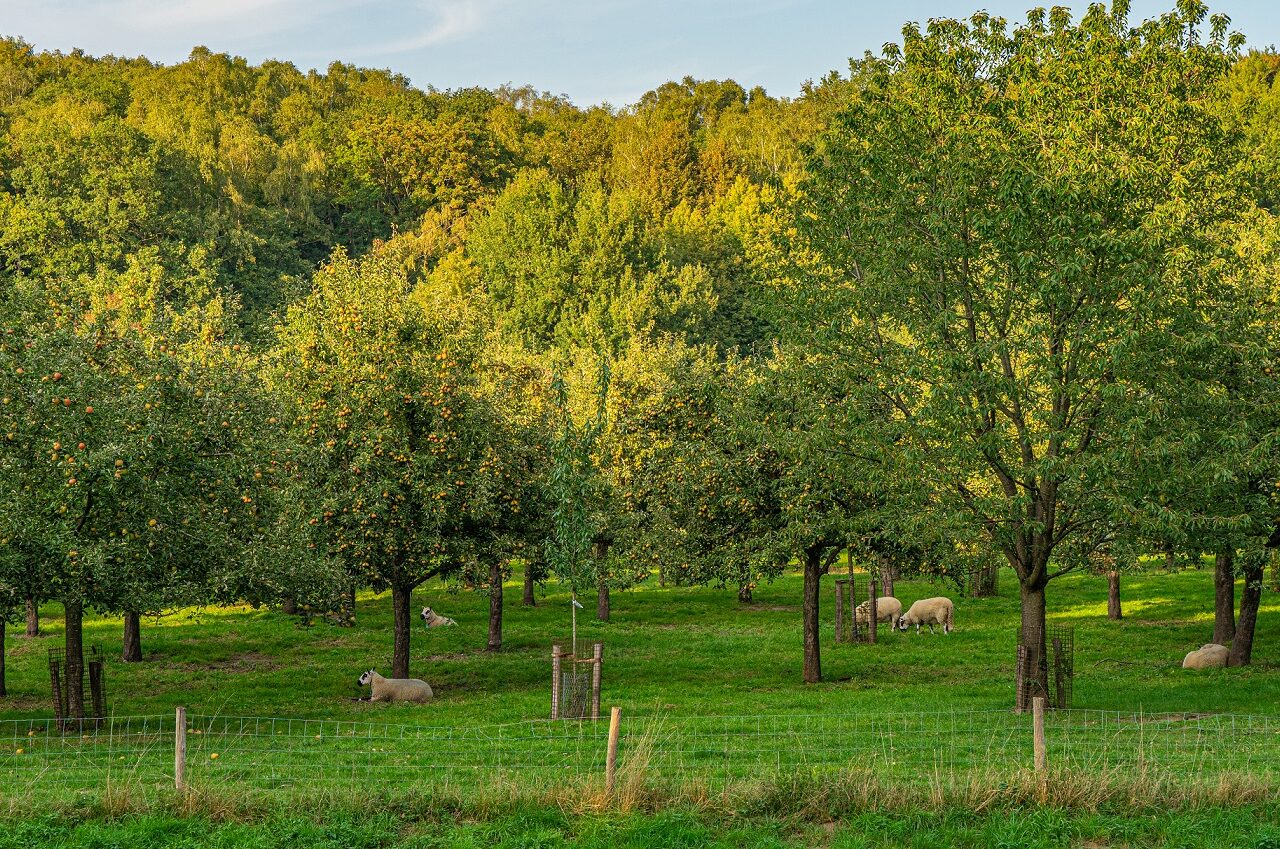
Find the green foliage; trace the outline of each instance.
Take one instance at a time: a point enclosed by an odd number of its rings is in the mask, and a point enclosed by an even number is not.
[[[1204,42],[1195,34],[1207,13],[1196,3],[1132,29],[1122,10],[1095,6],[1075,25],[1063,11],[1031,13],[1026,24],[1010,31],[1002,20],[980,13],[969,21],[939,20],[904,30],[904,48],[857,64],[858,96],[822,137],[812,156],[801,223],[818,258],[810,263],[790,305],[814,327],[819,314],[841,317],[822,326],[814,344],[832,354],[850,389],[893,411],[850,430],[878,445],[897,479],[916,476],[940,515],[959,518],[1011,563],[1029,589],[1084,563],[1088,552],[1111,539],[1120,523],[1109,501],[1147,460],[1128,440],[1134,420],[1146,414],[1134,400],[1167,380],[1184,393],[1212,394],[1213,386],[1177,361],[1193,325],[1202,361],[1229,348],[1245,268],[1235,238],[1251,217],[1234,150],[1208,100],[1233,58],[1220,20]]]

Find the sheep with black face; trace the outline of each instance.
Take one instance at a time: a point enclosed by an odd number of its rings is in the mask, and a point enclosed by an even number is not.
[[[423,703],[430,701],[433,697],[432,689],[425,681],[418,679],[388,679],[378,674],[375,669],[370,669],[361,675],[358,680],[360,686],[371,686],[371,702],[383,701],[387,702],[400,701]]]

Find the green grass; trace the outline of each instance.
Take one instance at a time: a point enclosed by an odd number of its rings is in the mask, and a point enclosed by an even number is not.
[[[0,849],[161,849],[224,849],[272,849],[301,846],[317,849],[434,849],[438,847],[512,849],[556,849],[562,847],[613,849],[732,849],[824,846],[832,849],[969,847],[1023,849],[1079,847],[1186,847],[1190,849],[1272,849],[1280,844],[1280,829],[1275,808],[1157,813],[1137,818],[1101,813],[1072,813],[1052,809],[975,812],[959,810],[898,814],[866,813],[839,821],[749,820],[719,818],[694,810],[674,809],[654,814],[580,817],[545,808],[505,813],[485,822],[410,821],[386,812],[362,816],[338,814],[320,818],[280,815],[257,822],[231,822],[153,815],[105,821],[50,816],[14,824],[0,832]]]
[[[1006,571],[996,599],[957,599],[955,634],[882,634],[877,646],[834,644],[829,589],[824,588],[823,685],[800,684],[800,577],[793,573],[757,590],[755,605],[741,606],[729,591],[647,585],[615,596],[611,623],[580,619],[581,636],[605,641],[604,704],[624,707],[622,800],[604,804],[599,785],[604,725],[547,722],[551,640],[568,637],[568,597],[553,586],[535,609],[520,608],[518,584],[509,585],[504,650],[485,653],[487,597],[431,586],[414,598],[458,620],[459,627],[414,631],[411,673],[432,683],[437,699],[426,706],[356,703],[356,676],[371,664],[386,669],[391,642],[389,597],[361,596],[356,628],[304,627],[279,612],[241,608],[188,611],[144,623],[142,665],[118,662],[119,622],[91,617],[85,638],[107,649],[109,704],[115,717],[160,716],[160,725],[127,720],[84,741],[53,734],[36,720],[50,716],[45,650],[62,639],[56,605],[44,610],[46,637],[7,639],[11,698],[0,703],[0,797],[12,817],[46,803],[65,812],[102,798],[133,815],[177,804],[163,785],[172,768],[172,711],[181,704],[193,715],[189,775],[198,792],[181,812],[212,816],[228,806],[240,819],[261,808],[261,793],[299,807],[356,804],[370,793],[429,791],[461,811],[481,797],[588,812],[603,807],[652,813],[689,804],[758,817],[855,818],[869,811],[966,809],[993,805],[1038,807],[1030,766],[1029,720],[1010,715],[1018,584]],[[1075,709],[1049,720],[1050,760],[1055,772],[1047,800],[1076,814],[1138,804],[1154,809],[1235,808],[1273,803],[1280,762],[1278,599],[1265,593],[1251,668],[1198,672],[1180,670],[1182,654],[1208,640],[1212,627],[1212,575],[1208,570],[1126,577],[1124,621],[1107,621],[1104,580],[1072,575],[1050,586],[1050,619],[1075,628]],[[901,582],[897,593],[905,602],[950,591],[924,582]],[[302,718],[306,724],[262,721],[263,717]],[[994,819],[978,830],[1007,827]]]
[[[120,638],[119,620],[89,617],[85,625],[86,642],[102,644],[110,660],[107,672],[110,709],[117,715],[170,713],[177,704],[203,714],[332,718],[447,725],[508,722],[545,717],[549,710],[550,642],[569,636],[568,597],[553,584],[534,609],[520,607],[518,585],[508,585],[504,648],[499,654],[484,653],[488,604],[485,595],[428,587],[415,593],[414,610],[426,603],[457,619],[459,627],[413,632],[411,674],[431,682],[437,697],[428,707],[356,703],[356,677],[371,665],[389,675],[391,624],[389,596],[362,595],[354,629],[321,624],[302,629],[280,612],[245,607],[186,611],[143,623],[143,664],[124,664],[116,660]],[[792,573],[757,590],[755,605],[740,606],[729,592],[698,588],[658,588],[653,581],[631,592],[615,592],[612,622],[603,625],[587,615],[579,622],[585,638],[605,641],[604,700],[630,711],[720,715],[1007,709],[1012,701],[1013,634],[1018,622],[1017,583],[1006,570],[998,599],[957,599],[956,632],[950,636],[883,634],[877,647],[833,643],[831,592],[823,588],[823,685],[801,685],[800,578]],[[1088,575],[1068,576],[1049,585],[1050,620],[1075,626],[1075,707],[1144,712],[1273,713],[1280,697],[1280,598],[1264,593],[1251,668],[1189,674],[1179,668],[1183,654],[1209,640],[1212,628],[1212,575],[1206,570],[1125,578],[1125,619],[1112,623],[1105,618],[1105,581]],[[45,636],[29,641],[8,630],[9,699],[3,702],[5,718],[51,717],[46,650],[62,641],[58,607],[43,609]],[[903,581],[897,593],[905,602],[949,591],[946,587]]]

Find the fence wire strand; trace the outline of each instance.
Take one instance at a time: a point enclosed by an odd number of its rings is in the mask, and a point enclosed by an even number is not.
[[[187,783],[201,787],[223,786],[265,791],[317,788],[354,792],[374,789],[453,788],[463,791],[507,780],[541,788],[601,775],[604,769],[608,722],[532,721],[500,725],[443,727],[356,721],[189,714],[187,720]],[[1014,775],[1032,764],[1031,717],[1000,711],[953,711],[933,713],[716,716],[624,715],[619,756],[621,767],[642,770],[646,780],[722,787],[799,772],[870,771],[900,783],[926,782],[934,775]],[[1096,710],[1050,712],[1045,723],[1050,767],[1096,774],[1137,771],[1174,780],[1213,782],[1228,774],[1273,782],[1280,778],[1280,717],[1225,715],[1152,715]],[[61,730],[54,720],[0,720],[0,788],[34,796],[98,790],[113,783],[156,789],[174,786],[175,717],[151,715],[109,718],[105,723]]]

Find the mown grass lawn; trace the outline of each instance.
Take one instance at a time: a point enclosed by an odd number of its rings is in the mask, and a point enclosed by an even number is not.
[[[459,621],[457,628],[414,629],[410,673],[431,683],[437,698],[426,706],[356,703],[358,675],[372,665],[389,675],[391,620],[389,595],[360,595],[356,627],[342,628],[320,622],[308,628],[278,611],[240,607],[179,612],[143,622],[144,664],[119,662],[120,621],[90,616],[85,623],[86,642],[101,644],[108,655],[109,708],[117,715],[170,713],[177,704],[207,715],[335,718],[437,725],[500,723],[546,717],[549,708],[551,642],[569,636],[568,594],[553,583],[540,593],[537,608],[521,608],[518,580],[507,585],[503,651],[486,653],[487,596],[427,585],[415,594],[415,609],[428,604]],[[612,619],[606,624],[580,614],[580,635],[605,641],[604,703],[622,705],[629,714],[712,715],[887,712],[1009,708],[1019,599],[1016,580],[1005,570],[996,599],[960,599],[951,588],[919,581],[899,582],[898,595],[906,604],[920,597],[946,593],[956,598],[956,632],[950,636],[885,633],[877,646],[834,643],[831,589],[823,587],[823,684],[801,684],[800,576],[792,573],[758,588],[754,605],[740,605],[732,592],[706,588],[659,588],[654,580],[628,592],[615,592]],[[1105,619],[1105,580],[1091,575],[1069,575],[1049,585],[1050,620],[1075,627],[1074,707],[1124,711],[1271,714],[1280,702],[1280,597],[1264,592],[1251,668],[1191,673],[1179,668],[1183,654],[1209,640],[1212,628],[1212,576],[1210,570],[1126,575],[1123,586],[1125,618],[1117,623]],[[58,606],[42,609],[44,636],[28,640],[11,627],[6,643],[10,697],[0,702],[4,718],[50,717],[47,649],[62,642]]]

